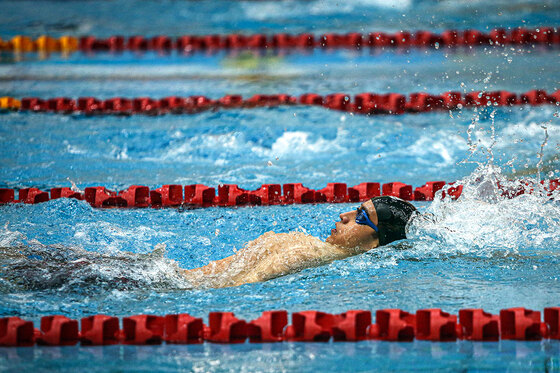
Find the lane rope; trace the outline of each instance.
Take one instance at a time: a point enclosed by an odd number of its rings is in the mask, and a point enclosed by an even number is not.
[[[0,317],[0,346],[10,347],[40,345],[56,346],[81,344],[82,346],[124,344],[145,345],[166,343],[170,344],[233,343],[293,342],[363,341],[372,340],[403,342],[417,340],[437,342],[451,342],[459,340],[480,341],[497,341],[501,340],[536,341],[544,339],[560,339],[560,307],[544,308],[544,323],[541,318],[541,312],[520,307],[504,309],[497,316],[480,309],[461,309],[457,315],[444,312],[437,308],[419,310],[411,313],[398,309],[376,310],[376,323],[372,323],[372,312],[365,310],[350,310],[340,314],[332,314],[316,311],[292,312],[292,323],[288,326],[288,313],[284,311],[264,311],[260,317],[251,321],[240,320],[231,312],[209,312],[207,326],[202,319],[186,314],[175,314],[163,316],[151,315],[136,315],[122,318],[122,322],[116,317],[105,315],[97,315],[81,318],[81,329],[77,321],[61,315],[41,317],[40,329],[34,328],[33,322],[16,317]]]
[[[446,196],[455,199],[462,195],[463,185],[441,181],[431,181],[418,188],[398,181],[382,184],[374,182],[364,182],[349,188],[345,183],[328,183],[325,188],[316,190],[305,187],[301,183],[275,184],[265,184],[253,191],[245,190],[234,184],[223,184],[215,188],[200,184],[186,185],[167,185],[151,190],[146,186],[133,185],[119,192],[108,190],[102,186],[84,188],[84,192],[76,191],[68,187],[50,188],[50,193],[36,188],[27,188],[19,189],[19,198],[15,199],[16,190],[8,188],[0,188],[0,204],[20,203],[35,204],[59,198],[72,198],[88,202],[94,208],[123,208],[200,207],[257,206],[320,203],[338,203],[361,202],[380,195],[393,196],[410,201],[432,201],[438,191],[443,189],[442,198]],[[512,198],[533,191],[537,186],[524,181],[516,188],[499,186],[503,197]],[[549,195],[560,187],[559,178],[540,182]]]
[[[103,186],[85,188],[83,193],[71,189],[67,187],[50,189],[50,194],[37,188],[25,188],[19,190],[19,199],[15,199],[15,189],[0,188],[0,203],[19,203],[34,204],[60,198],[74,198],[80,200],[84,200],[94,207],[133,207],[137,208],[154,207],[175,207],[183,205],[198,207],[260,205],[276,205],[318,203],[335,203],[358,202],[382,195],[392,195],[406,200],[427,201],[433,200],[435,193],[446,186],[444,181],[427,182],[424,186],[415,189],[410,185],[398,182],[382,184],[373,182],[365,182],[349,188],[343,183],[328,183],[324,189],[316,190],[305,187],[300,183],[278,184],[265,184],[256,190],[245,190],[234,184],[226,184],[220,185],[216,188],[200,184],[182,186],[178,185],[165,185],[152,191],[146,186],[133,185],[122,191],[117,192],[108,190]],[[446,193],[455,197],[459,197],[462,186],[448,185]]]
[[[57,39],[44,34],[35,39],[22,35],[15,36],[9,40],[0,40],[0,51],[9,51],[19,53],[39,52],[44,53],[62,52],[67,54],[78,50],[87,53],[105,51],[115,52],[124,51],[155,51],[164,52],[174,50],[187,54],[198,51],[282,49],[303,50],[317,48],[333,49],[392,48],[435,48],[468,46],[544,45],[549,46],[560,44],[560,32],[558,27],[540,27],[532,29],[520,27],[516,28],[496,28],[487,32],[472,29],[460,30],[448,30],[438,33],[423,30],[413,31],[400,31],[395,33],[373,32],[366,34],[352,32],[344,34],[330,33],[315,35],[311,33],[293,34],[282,33],[267,35],[263,34],[187,35],[174,38],[162,35],[150,37],[134,35],[129,37],[117,36],[98,38],[94,36],[63,36]]]
[[[560,106],[560,90],[550,93],[541,89],[535,89],[519,94],[503,90],[499,91],[475,91],[464,94],[457,91],[451,91],[436,95],[423,92],[412,93],[407,96],[396,93],[379,94],[375,93],[364,93],[353,95],[338,93],[328,94],[324,96],[314,93],[306,93],[299,96],[284,94],[257,94],[245,99],[240,95],[226,95],[215,100],[204,96],[194,96],[184,97],[172,96],[159,99],[146,97],[132,98],[117,97],[103,100],[95,97],[81,97],[77,99],[62,97],[43,99],[36,97],[25,97],[21,99],[6,96],[0,98],[0,110],[4,111],[47,112],[61,114],[108,115],[136,115],[192,114],[210,110],[273,107],[293,105],[320,106],[333,110],[366,115],[399,115],[407,113],[423,113],[435,111],[460,110],[464,108],[483,107],[497,107],[527,105],[533,106],[548,105]]]

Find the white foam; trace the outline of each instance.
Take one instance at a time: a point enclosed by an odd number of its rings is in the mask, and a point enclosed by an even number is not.
[[[97,247],[103,252],[118,252],[123,250],[125,246],[128,246],[131,238],[134,238],[135,248],[139,251],[149,251],[153,248],[151,243],[153,239],[162,240],[171,237],[176,236],[176,233],[169,231],[157,230],[147,226],[140,226],[124,227],[113,222],[100,221],[92,223],[76,223],[74,237],[82,247]]]
[[[24,234],[18,231],[11,231],[9,228],[9,222],[7,222],[4,226],[2,230],[0,230],[0,247],[4,247],[11,246],[27,238]]]
[[[144,159],[159,160],[169,160],[185,162],[191,162],[193,159],[193,153],[197,153],[198,149],[212,150],[213,149],[222,149],[225,151],[237,151],[244,147],[245,141],[244,135],[236,131],[223,134],[215,135],[207,134],[196,136],[186,139],[182,142],[178,142],[169,148],[159,157],[148,157]],[[219,158],[215,161],[227,163],[227,159]]]
[[[339,129],[336,139],[328,140],[320,137],[314,141],[310,139],[310,133],[301,131],[288,131],[283,133],[273,144],[268,155],[273,156],[280,156],[289,158],[304,155],[307,153],[312,153],[316,154],[323,153],[330,153],[338,151],[345,151],[340,144],[340,138],[346,136],[346,131]]]
[[[447,197],[441,200],[441,193],[427,209],[423,218],[413,219],[409,228],[409,237],[414,246],[414,252],[421,257],[454,254],[469,254],[486,256],[503,255],[528,251],[551,249],[560,246],[560,221],[559,192],[549,193],[537,180],[529,178],[524,181],[509,181],[502,173],[500,167],[486,165],[479,168],[469,176],[458,182],[464,185],[463,193],[456,202]],[[512,199],[503,194],[504,189],[523,190],[527,193]]]
[[[76,145],[70,144],[66,139],[65,141],[64,139],[63,144],[66,145],[66,151],[70,154],[87,154],[87,151],[84,149]]]
[[[453,165],[463,159],[465,153],[468,148],[464,138],[455,132],[447,130],[441,130],[427,136],[423,135],[419,137],[412,143],[405,147],[399,147],[385,146],[386,151],[375,152],[367,156],[368,162],[374,162],[379,158],[400,158],[413,156],[418,163],[434,168]],[[376,144],[378,148],[380,144]]]

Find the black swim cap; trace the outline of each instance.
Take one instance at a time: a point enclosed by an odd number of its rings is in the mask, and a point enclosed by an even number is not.
[[[379,228],[378,234],[380,247],[394,241],[406,238],[405,229],[406,225],[416,209],[412,204],[396,197],[389,196],[373,197],[371,200],[376,210],[378,221],[377,227]]]

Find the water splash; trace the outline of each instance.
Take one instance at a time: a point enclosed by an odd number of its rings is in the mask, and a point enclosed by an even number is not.
[[[13,246],[21,243],[22,241],[28,239],[25,235],[18,231],[13,231],[9,229],[9,222],[6,222],[3,228],[2,232],[0,232],[0,247]]]
[[[18,244],[6,247],[0,247],[0,293],[7,293],[55,289],[64,292],[90,293],[94,290],[156,290],[187,289],[192,287],[186,280],[176,262],[164,257],[166,247],[158,245],[151,254],[137,254],[122,252],[117,255],[102,254],[85,250],[80,248],[60,245],[44,245],[36,241],[29,241],[26,245]]]
[[[477,256],[486,256],[505,255],[527,251],[552,250],[560,245],[560,196],[558,191],[550,192],[547,181],[541,184],[537,179],[509,180],[503,175],[500,168],[489,164],[481,167],[460,182],[464,187],[459,199],[455,202],[448,197],[442,199],[440,191],[433,203],[427,208],[424,215],[413,220],[408,229],[408,236],[413,243],[414,250],[418,256],[431,256],[465,254]]]
[[[543,161],[544,149],[548,142],[549,137],[548,133],[548,129],[546,125],[541,125],[541,127],[544,131],[545,133],[545,137],[542,144],[541,145],[540,150],[537,155],[537,156],[539,160],[537,164],[537,179],[540,183],[541,179],[541,174],[543,165]]]
[[[496,110],[492,108],[489,112],[485,109],[481,111],[476,110],[467,131],[468,155],[461,163],[477,163],[477,168],[471,174],[456,183],[463,185],[463,192],[456,202],[449,195],[444,198],[443,190],[438,192],[433,203],[426,209],[424,214],[416,217],[407,228],[408,232],[407,236],[412,242],[412,250],[407,254],[420,258],[433,256],[464,255],[485,256],[508,255],[533,250],[550,250],[560,245],[560,190],[556,190],[550,180],[541,180],[541,172],[544,150],[548,141],[547,124],[540,124],[545,134],[537,155],[538,159],[536,177],[510,180],[500,167],[494,164],[494,156],[493,149],[497,142],[494,122]],[[489,139],[480,131],[475,142],[473,135],[482,115],[487,115],[490,120]],[[473,160],[476,153],[486,154],[486,162]]]
[[[67,176],[66,180],[71,183],[71,188],[70,188],[73,192],[84,193],[84,190],[80,189],[75,182],[68,177]]]

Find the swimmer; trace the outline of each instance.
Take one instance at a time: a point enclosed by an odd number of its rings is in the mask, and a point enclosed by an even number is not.
[[[384,196],[373,198],[363,203],[355,210],[340,214],[340,221],[335,223],[336,227],[324,242],[315,237],[300,233],[287,233],[279,234],[268,232],[250,242],[236,254],[210,263],[202,267],[184,271],[185,278],[195,287],[226,287],[264,281],[297,272],[307,268],[321,266],[337,260],[360,254],[395,241],[406,238],[405,229],[407,224],[416,210],[412,204],[394,197]]]
[[[355,210],[343,213],[326,241],[300,232],[280,233],[268,232],[249,242],[234,255],[212,262],[205,266],[189,270],[181,268],[176,261],[165,258],[165,245],[159,243],[151,254],[139,254],[124,252],[117,256],[85,250],[78,247],[67,247],[60,245],[44,245],[39,242],[32,242],[28,245],[18,245],[0,248],[0,291],[58,289],[83,291],[84,287],[104,287],[118,289],[152,288],[156,289],[167,288],[187,289],[220,288],[265,281],[360,254],[395,241],[406,238],[405,227],[416,210],[411,204],[397,198],[384,196],[374,198],[363,203]]]

